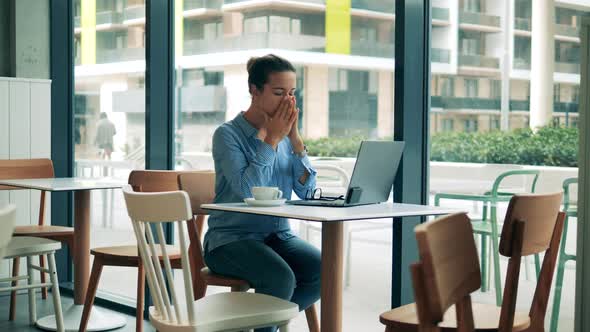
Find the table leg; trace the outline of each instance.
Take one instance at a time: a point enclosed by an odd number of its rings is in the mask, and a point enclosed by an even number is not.
[[[90,234],[91,230],[90,207],[90,190],[83,190],[79,191],[75,191],[74,198],[75,209],[74,220],[74,231],[75,235],[74,240],[74,304],[64,310],[63,315],[64,327],[66,331],[78,331],[82,315],[85,298],[89,282],[90,258]],[[90,318],[87,327],[87,331],[97,331],[108,330],[124,326],[127,322],[122,315],[101,310],[93,306],[91,309]],[[37,325],[43,329],[52,331],[56,331],[56,321],[54,315],[50,315],[37,321]]]
[[[342,332],[342,300],[343,278],[343,222],[327,222],[322,224],[322,253],[321,280],[321,332]]]
[[[74,244],[75,251],[74,260],[74,304],[79,305],[84,305],[86,293],[88,287],[90,264],[90,231],[91,227],[90,212],[90,191],[84,190],[82,191],[76,191],[74,195],[75,212],[74,217],[74,233],[75,231]]]

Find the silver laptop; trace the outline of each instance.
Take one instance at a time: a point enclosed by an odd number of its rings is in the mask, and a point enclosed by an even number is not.
[[[373,204],[384,202],[388,200],[393,184],[394,178],[400,162],[405,142],[399,141],[362,141],[359,150],[350,182],[345,196],[334,198],[318,197],[299,200],[292,200],[286,202],[295,205],[318,206],[343,207],[360,205]]]

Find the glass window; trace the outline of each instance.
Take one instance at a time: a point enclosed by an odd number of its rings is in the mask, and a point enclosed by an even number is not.
[[[93,2],[74,0],[74,7],[80,21],[80,29],[75,29],[74,38],[76,59],[74,109],[75,175],[82,177],[113,177],[126,182],[131,170],[145,168],[145,92],[144,88],[145,70],[145,27],[143,23],[138,25],[128,18],[145,18],[145,2],[140,0],[128,1],[96,1],[96,7],[84,8]],[[109,246],[134,243],[135,239],[120,190],[100,190],[92,193],[91,221],[92,227],[91,247]],[[100,291],[115,294],[120,298],[136,301],[136,268],[110,267],[103,271],[99,287]]]
[[[477,79],[469,79],[465,78],[464,80],[465,90],[465,97],[470,98],[477,98],[478,96],[478,88],[479,84]]]

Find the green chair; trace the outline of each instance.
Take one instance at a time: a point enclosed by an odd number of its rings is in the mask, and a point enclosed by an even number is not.
[[[496,300],[497,305],[500,306],[502,301],[502,289],[499,259],[498,238],[499,238],[497,218],[497,203],[504,202],[509,202],[512,196],[517,193],[534,193],[539,174],[539,170],[512,170],[500,174],[494,181],[492,189],[481,194],[455,193],[438,193],[434,195],[435,205],[439,207],[441,199],[456,200],[461,200],[479,202],[483,203],[482,219],[472,219],[473,229],[474,233],[481,236],[481,275],[483,276],[482,285],[482,291],[487,291],[489,282],[487,277],[488,273],[488,236],[491,236],[492,253],[494,268],[494,276]],[[504,181],[508,178],[514,179],[517,176],[522,177],[526,185],[528,177],[533,180],[529,182],[531,188],[519,188],[518,192],[506,186]],[[537,254],[535,257],[535,263],[537,274],[540,272],[540,261]],[[490,212],[490,216],[488,220],[488,208]]]
[[[559,316],[561,297],[565,266],[566,262],[570,260],[575,261],[577,256],[574,254],[568,254],[565,252],[569,217],[577,218],[577,204],[570,200],[570,192],[571,186],[578,183],[578,178],[569,178],[563,181],[564,199],[563,210],[566,214],[564,222],[564,227],[557,266],[557,272],[555,289],[551,319],[550,332],[557,332]]]

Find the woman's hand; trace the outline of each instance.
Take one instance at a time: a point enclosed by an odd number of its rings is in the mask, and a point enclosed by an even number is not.
[[[298,120],[300,111],[297,107],[296,99],[293,95],[291,98],[293,102],[293,111],[295,114],[295,120],[292,125],[288,136],[293,147],[295,153],[299,154],[305,149],[304,144],[302,139],[298,130]]]
[[[298,112],[294,111],[294,102],[291,97],[286,96],[279,105],[278,108],[273,117],[268,119],[265,125],[266,136],[263,140],[274,148],[276,148],[278,144],[283,138],[289,134],[292,129],[293,124],[297,119]]]

